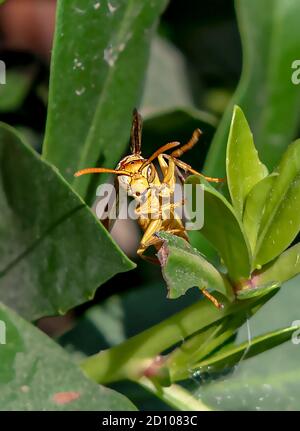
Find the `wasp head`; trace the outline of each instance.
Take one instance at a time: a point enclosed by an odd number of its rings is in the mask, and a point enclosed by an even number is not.
[[[125,189],[129,195],[137,199],[139,199],[149,188],[155,177],[155,167],[151,164],[147,165],[143,167],[146,161],[142,156],[135,154],[134,155],[130,155],[121,160],[116,169],[117,171],[119,170],[128,172],[129,175],[118,175],[119,181],[120,186]]]

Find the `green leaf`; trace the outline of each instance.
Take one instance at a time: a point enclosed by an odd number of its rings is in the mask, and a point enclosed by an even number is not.
[[[216,251],[211,244],[200,231],[192,230],[190,230],[186,233],[188,233],[189,240],[192,246],[200,251],[210,263],[217,267],[220,265],[220,261],[219,257],[216,252]]]
[[[0,308],[0,358],[1,362],[0,373],[0,385],[7,383],[14,379],[16,372],[14,366],[17,354],[24,351],[25,348],[22,336],[19,333],[15,326],[13,317],[3,313],[3,312]]]
[[[283,253],[275,260],[268,265],[264,266],[263,270],[258,272],[254,274],[255,283],[259,285],[274,282],[281,284],[286,281],[294,277],[300,273],[300,242],[287,250]]]
[[[150,41],[157,18],[166,5],[166,1],[157,0],[142,2],[135,0],[130,1],[116,0],[112,3],[81,0],[77,0],[75,5],[65,0],[58,3],[57,20],[52,59],[48,114],[43,156],[57,167],[66,179],[73,184],[75,188],[82,196],[86,196],[91,182],[98,178],[88,176],[76,181],[73,177],[74,172],[80,168],[99,165],[112,168],[121,157],[127,145],[129,134],[132,109],[136,106],[142,89],[143,75],[147,61]],[[92,194],[95,183],[92,184],[88,194]]]
[[[283,151],[294,138],[297,132],[299,123],[300,95],[300,86],[292,84],[292,74],[296,71],[292,69],[293,62],[299,58],[300,44],[300,31],[299,24],[300,4],[299,0],[258,0],[246,1],[236,0],[235,4],[241,37],[243,54],[243,68],[240,81],[232,100],[223,117],[210,149],[206,165],[206,169],[209,174],[221,176],[225,174],[225,159],[227,139],[234,104],[239,105],[243,110],[254,134],[256,147],[262,161],[271,169],[277,164]]]
[[[166,364],[169,368],[172,382],[189,378],[194,367],[197,362],[213,355],[223,347],[224,345],[232,340],[240,327],[245,323],[248,318],[254,314],[270,299],[270,295],[265,295],[256,303],[254,302],[252,307],[250,306],[247,308],[227,316],[220,321],[208,327],[184,341],[169,355]]]
[[[250,273],[251,261],[250,253],[246,238],[243,232],[243,228],[240,222],[237,218],[232,207],[223,196],[210,186],[204,185],[204,224],[201,230],[202,234],[208,239],[218,252],[223,260],[227,268],[230,277],[234,282],[238,282],[239,280],[248,278]],[[201,180],[195,176],[191,176],[187,179],[187,183],[200,184]]]
[[[270,191],[263,215],[258,235],[258,240],[255,255],[255,265],[262,265],[270,261],[284,251],[297,235],[300,229],[300,140],[297,140],[288,147],[278,167],[275,171],[278,175],[274,181]]]
[[[268,172],[266,167],[260,161],[253,140],[253,136],[242,110],[237,106],[235,106],[233,112],[227,147],[226,167],[228,186],[234,208],[236,209],[238,215],[242,217],[245,199],[252,188],[261,180],[266,176]]]
[[[171,352],[167,359],[166,364],[170,371],[170,377],[172,382],[183,380],[190,377],[192,366],[203,357],[203,352],[207,350],[207,346],[212,344],[217,340],[216,336],[223,324],[225,319],[222,320],[222,321],[203,329],[203,330],[185,341],[178,347]],[[212,347],[212,350],[219,345]],[[208,349],[208,353],[210,353],[210,349]]]
[[[199,287],[200,290],[204,289],[215,290],[221,293],[232,300],[234,295],[230,284],[222,274],[212,265],[196,250],[191,247],[188,242],[183,239],[165,232],[160,232],[156,235],[164,241],[163,245],[158,254],[159,259],[162,266],[162,272],[168,288],[168,297],[174,299],[183,295],[192,287]]]
[[[65,312],[69,309],[92,298],[98,286],[117,273],[131,269],[133,265],[114,243],[109,235],[90,210],[56,171],[46,162],[42,161],[32,148],[24,144],[14,129],[2,123],[0,127],[0,156],[1,164],[0,187],[0,292],[1,300],[29,319],[36,319],[42,316]]]
[[[12,411],[17,410],[100,410],[135,410],[134,405],[122,395],[109,389],[102,387],[87,379],[64,351],[47,336],[22,319],[0,303],[0,319],[6,323],[6,334],[7,344],[0,346],[1,367],[0,376],[0,409]]]
[[[276,174],[271,174],[260,181],[252,188],[248,195],[246,199],[245,208],[243,216],[243,224],[245,232],[249,241],[250,246],[252,251],[254,251],[257,239],[257,235],[259,230],[264,208],[268,198],[270,190],[274,183],[275,177],[276,179]]]
[[[278,282],[273,280],[267,283],[258,285],[254,284],[258,281],[258,278],[255,276],[250,279],[252,280],[247,280],[247,281],[250,285],[250,287],[241,289],[242,290],[237,291],[237,299],[242,300],[248,299],[259,296],[264,295],[275,289],[276,289],[282,285]]]
[[[216,370],[217,369],[221,369],[225,367],[231,367],[240,360],[252,357],[264,352],[277,346],[289,340],[294,332],[300,328],[300,325],[296,326],[293,326],[275,331],[253,338],[250,344],[246,342],[236,346],[232,344],[225,347],[214,355],[209,357],[207,360],[201,361],[197,364],[201,372],[205,372],[207,368]]]
[[[176,107],[189,106],[193,106],[193,102],[184,58],[181,52],[169,41],[157,35],[153,40],[150,52],[149,65],[146,76],[145,87],[142,103],[142,114],[146,116],[159,110],[167,110]]]

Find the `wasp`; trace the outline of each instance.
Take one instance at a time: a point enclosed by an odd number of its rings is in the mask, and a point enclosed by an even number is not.
[[[158,252],[164,242],[156,234],[161,230],[181,237],[189,241],[183,220],[176,212],[176,208],[184,204],[184,199],[174,203],[174,190],[178,179],[183,183],[186,174],[190,173],[203,177],[207,181],[219,183],[225,181],[220,178],[209,177],[195,170],[191,166],[179,159],[184,153],[193,148],[198,141],[202,133],[200,129],[196,129],[187,143],[181,146],[179,141],[170,142],[160,147],[148,158],[144,158],[141,153],[142,139],[142,118],[135,108],[133,116],[130,139],[131,143],[131,154],[123,158],[114,169],[100,167],[82,169],[73,174],[77,177],[85,174],[100,173],[108,173],[115,174],[118,179],[119,186],[126,190],[127,194],[135,200],[137,205],[135,210],[143,235],[137,253],[140,257],[148,261],[158,263],[157,258],[145,254],[146,250],[153,245]],[[216,306],[220,306],[217,300],[205,290],[202,290],[203,294],[209,298]],[[153,165],[157,159],[160,171]],[[164,217],[166,212],[168,216]]]

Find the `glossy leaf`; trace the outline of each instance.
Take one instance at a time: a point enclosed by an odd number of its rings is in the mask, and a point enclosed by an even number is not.
[[[241,109],[235,105],[233,112],[227,147],[226,166],[227,180],[232,202],[239,216],[242,217],[245,199],[252,188],[268,174],[267,169],[260,161],[254,145],[252,134],[246,119]]]
[[[7,323],[6,332],[7,344],[1,345],[0,355],[1,359],[0,384],[0,410],[7,410],[11,411],[20,410],[44,410],[135,410],[134,405],[122,395],[114,391],[100,386],[86,378],[61,347],[57,345],[47,336],[22,319],[6,307],[0,304],[0,320]]]
[[[215,290],[232,299],[234,295],[230,284],[221,273],[203,257],[198,251],[194,249],[182,238],[163,232],[156,234],[164,241],[163,245],[158,254],[162,268],[162,272],[167,285],[169,298],[175,299],[185,294],[188,289],[197,286],[200,290],[204,289]]]
[[[172,382],[188,379],[191,374],[192,367],[198,360],[202,359],[203,351],[207,351],[207,346],[216,343],[212,349],[218,346],[216,336],[223,324],[223,320],[201,331],[184,342],[172,352],[168,357],[166,363],[170,371],[170,377]],[[226,338],[219,343],[226,341]]]
[[[136,106],[142,89],[143,75],[146,66],[152,31],[159,15],[164,9],[166,1],[132,1],[116,0],[112,2],[104,2],[77,0],[75,4],[65,1],[58,2],[56,30],[52,58],[48,114],[43,156],[57,167],[66,179],[73,184],[82,197],[87,195],[91,183],[91,195],[97,177],[87,176],[76,181],[73,177],[74,172],[80,168],[100,165],[112,168],[118,162],[128,144],[132,109]]]
[[[300,44],[300,31],[299,24],[300,4],[299,0],[256,0],[248,1],[236,0],[235,4],[242,42],[243,58],[243,68],[240,81],[232,100],[224,115],[214,139],[207,159],[206,168],[207,172],[212,175],[225,175],[225,159],[227,139],[230,125],[233,105],[237,104],[242,108],[253,132],[256,145],[260,158],[270,170],[277,164],[283,151],[295,137],[299,125],[300,93],[300,86],[292,83],[293,70],[292,65],[295,60],[299,58]]]
[[[218,252],[223,260],[231,279],[236,282],[242,279],[248,278],[250,271],[251,258],[247,240],[243,232],[243,228],[240,222],[237,218],[232,207],[223,196],[211,187],[204,185],[204,224],[201,230],[202,234],[207,238]],[[199,177],[193,176],[188,178],[187,183],[199,184],[201,181]]]
[[[260,181],[255,185],[249,193],[246,199],[245,208],[243,216],[243,224],[252,252],[254,251],[257,239],[258,229],[259,231],[262,216],[265,205],[268,199],[270,190],[274,183],[275,177],[276,179],[276,174],[271,174]]]
[[[277,281],[273,281],[273,280],[267,283],[263,284],[254,284],[259,281],[258,280],[257,276],[252,276],[251,280],[247,280],[247,281],[250,286],[249,288],[245,287],[237,292],[237,299],[242,300],[248,299],[267,294],[268,293],[275,289],[278,289],[281,285],[281,283]]]
[[[92,298],[98,286],[118,272],[129,270],[134,266],[114,243],[109,235],[87,206],[72,190],[55,169],[45,162],[28,146],[23,143],[15,130],[2,123],[0,127],[0,155],[1,165],[0,188],[0,290],[1,300],[29,319],[36,319],[42,316],[66,312],[69,309]]]
[[[268,265],[264,266],[263,270],[258,272],[254,275],[254,279],[256,284],[264,284],[273,282],[282,283],[294,277],[300,273],[300,245],[299,243],[289,248],[289,249],[284,252],[276,259]]]
[[[270,261],[284,251],[297,235],[300,229],[300,139],[289,146],[275,172],[278,173],[270,192],[263,215],[258,235],[258,241],[255,253],[255,265],[262,265]]]
[[[170,370],[170,377],[172,382],[182,381],[188,379],[192,374],[196,363],[201,359],[210,354],[210,353],[226,343],[233,337],[239,326],[241,326],[247,315],[244,313],[242,318],[238,319],[240,320],[235,319],[237,325],[228,326],[225,330],[224,327],[229,319],[227,319],[210,327],[204,331],[197,334],[185,342],[174,351],[169,357],[166,365],[168,365]]]
[[[264,352],[265,351],[273,348],[289,340],[294,332],[300,329],[300,325],[296,326],[293,326],[275,331],[253,338],[250,344],[247,342],[237,346],[233,345],[225,346],[221,351],[210,357],[206,360],[199,362],[198,366],[203,373],[209,366],[212,369],[230,367],[237,363],[241,358],[246,359]]]

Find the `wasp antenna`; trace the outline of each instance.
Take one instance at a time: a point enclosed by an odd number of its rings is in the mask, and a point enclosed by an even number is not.
[[[168,150],[180,145],[180,142],[176,141],[168,143],[161,147],[155,152],[143,163],[139,169],[139,173],[140,172],[148,165],[151,164],[153,160],[154,160],[161,154]]]
[[[196,129],[195,129],[192,136],[188,142],[180,148],[176,150],[171,153],[171,156],[177,158],[181,157],[183,154],[193,148],[199,140],[202,134],[203,134],[201,130],[198,128]]]
[[[75,172],[74,176],[77,177],[82,176],[80,175],[99,173],[110,173],[118,175],[122,175],[131,176],[133,175],[131,173],[124,170],[117,170],[105,168],[86,168]]]

